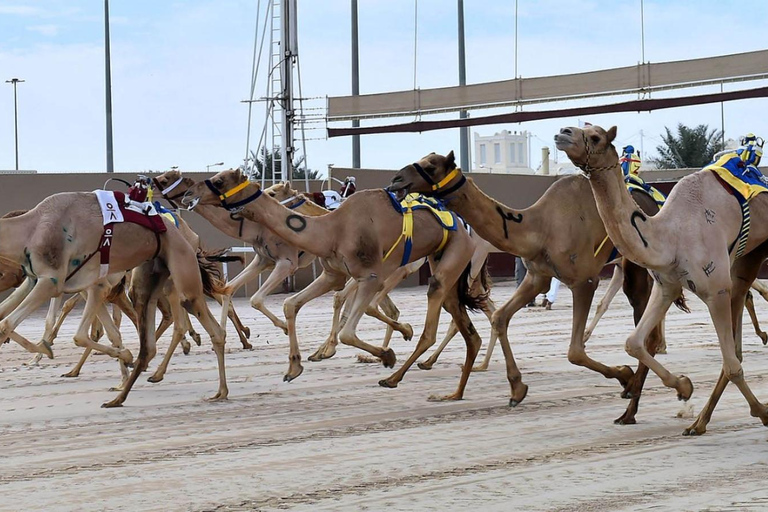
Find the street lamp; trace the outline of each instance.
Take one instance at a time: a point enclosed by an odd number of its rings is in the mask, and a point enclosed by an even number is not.
[[[206,169],[207,173],[209,171],[211,167],[220,166],[224,165],[224,162],[217,162],[219,163],[209,164],[211,165],[206,165]]]
[[[18,124],[17,101],[17,84],[25,82],[26,81],[18,78],[13,78],[9,80],[6,80],[6,83],[10,83],[13,85],[14,97],[14,122],[15,130],[14,128],[15,136],[15,167],[18,172],[19,168],[18,147]]]

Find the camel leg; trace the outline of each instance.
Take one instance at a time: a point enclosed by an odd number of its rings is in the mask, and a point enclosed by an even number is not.
[[[0,319],[3,319],[16,309],[34,288],[35,282],[29,277],[27,277],[21,286],[12,291],[8,297],[0,303]]]
[[[171,307],[170,303],[165,295],[162,295],[158,301],[158,305],[157,306],[162,315],[161,322],[157,329],[155,333],[155,339],[158,340],[164,333],[167,329],[173,322],[173,316],[171,312]]]
[[[393,367],[396,360],[395,352],[389,348],[377,347],[363,341],[356,336],[356,328],[366,309],[381,289],[383,284],[374,271],[366,278],[358,279],[358,284],[357,289],[348,319],[338,335],[341,342],[346,345],[350,345],[370,353],[375,357],[380,358],[385,367]]]
[[[379,304],[382,312],[389,318],[395,321],[399,320],[400,312],[396,305],[392,300],[389,294],[385,294]],[[391,326],[387,325],[385,336],[382,342],[382,347],[386,348],[388,347],[395,329]],[[412,336],[412,328],[411,330],[411,338]]]
[[[353,279],[349,279],[342,290],[334,293],[333,304],[333,313],[331,331],[327,339],[313,354],[308,357],[308,360],[313,362],[332,357],[336,352],[336,348],[338,344],[338,334],[341,328],[341,316],[342,310],[349,298],[357,289],[357,282]]]
[[[607,378],[616,378],[624,388],[635,373],[629,366],[609,367],[589,357],[585,351],[584,330],[598,279],[596,278],[577,285],[572,288],[573,300],[573,319],[570,345],[568,352],[568,360],[574,365],[586,367],[601,374]]]
[[[508,327],[513,315],[541,293],[548,288],[552,278],[540,276],[529,270],[520,285],[515,291],[510,299],[492,314],[492,328],[496,331],[505,359],[507,378],[511,388],[511,396],[509,404],[512,408],[516,406],[526,397],[528,386],[522,382],[522,377],[513,355],[508,336]]]
[[[595,315],[587,328],[586,328],[583,341],[586,343],[591,336],[592,333],[598,323],[608,309],[615,296],[621,287],[624,280],[624,273],[621,265],[616,264],[614,268],[613,274],[605,294],[601,299],[598,304]]]
[[[49,343],[50,345],[54,345],[54,341],[63,322],[66,317],[80,299],[79,292],[68,299],[62,308],[58,318],[55,318],[61,304],[61,296],[53,298],[51,300],[45,322],[45,330],[39,344]],[[27,363],[29,365],[37,365],[42,358],[43,353],[36,353],[32,360]]]
[[[301,308],[307,303],[316,298],[321,296],[330,291],[339,287],[343,282],[343,276],[322,271],[321,275],[300,292],[288,298],[284,301],[283,308],[288,330],[289,342],[289,368],[283,379],[285,382],[289,382],[299,376],[303,371],[300,352],[296,330],[296,317]]]
[[[755,279],[750,287],[756,291],[762,296],[764,300],[768,301],[768,285],[758,279]]]
[[[169,303],[172,309],[172,315],[174,320],[173,325],[172,338],[166,353],[162,361],[154,373],[148,378],[148,382],[155,383],[162,381],[166,372],[170,361],[177,347],[188,328],[187,324],[189,321],[186,311],[182,308],[180,299],[174,288],[169,294]]]
[[[47,341],[51,344],[53,344],[53,331],[56,324],[56,315],[61,307],[62,297],[58,296],[51,299],[47,315],[46,315],[44,331],[42,339]]]
[[[653,285],[653,281],[646,269],[628,261],[622,263],[624,270],[624,292],[633,308],[634,322],[636,326],[645,312]],[[648,367],[639,361],[637,370],[626,386],[621,396],[630,400],[624,414],[615,420],[615,424],[636,424],[635,416],[639,407],[639,402],[643,387],[648,374]],[[651,356],[655,356],[664,345],[663,334],[663,318],[658,326],[652,329],[645,343],[646,349]]]
[[[417,363],[418,367],[423,370],[431,370],[433,366],[446,346],[455,336],[459,331],[458,327],[455,321],[452,319],[450,324],[442,342],[429,358],[423,362]]]
[[[480,365],[474,367],[471,371],[487,371],[491,358],[498,336],[498,334],[495,329],[491,329],[488,345],[485,357]],[[486,308],[483,309],[483,313],[487,316],[489,322],[491,322],[493,313],[496,311],[495,305],[489,297],[486,302]]]
[[[288,330],[286,322],[280,319],[266,307],[264,303],[269,294],[273,291],[287,278],[294,273],[296,269],[296,265],[288,260],[278,260],[268,278],[264,281],[258,291],[250,298],[250,306],[259,311],[267,317],[277,327],[281,329],[287,334]]]
[[[83,366],[92,352],[92,348],[86,348],[83,352],[77,364],[68,372],[61,375],[61,377],[70,378],[78,377]]]
[[[748,291],[746,297],[745,305],[748,312],[754,328],[756,334],[762,341],[763,345],[766,345],[768,342],[768,334],[760,329],[759,321],[755,310],[753,297],[752,293]]]
[[[680,295],[681,289],[679,284],[667,284],[661,285],[654,282],[646,309],[634,330],[627,340],[625,347],[627,353],[645,365],[661,379],[665,386],[676,389],[678,393],[678,398],[682,400],[688,400],[693,392],[693,386],[689,378],[685,376],[676,377],[663,367],[647,350],[645,344],[647,338],[653,329],[657,327],[666,314],[673,301]]]
[[[155,330],[155,316],[158,299],[162,294],[164,283],[168,276],[167,268],[155,268],[156,260],[150,260],[133,269],[133,282],[132,299],[139,323],[139,330],[140,350],[133,369],[127,381],[116,398],[101,405],[105,408],[121,407],[140,374],[145,370],[156,352],[156,345],[154,336]]]
[[[4,343],[8,338],[12,339],[30,352],[44,354],[53,359],[53,353],[47,340],[39,345],[35,345],[22,336],[14,332],[15,328],[25,319],[53,297],[58,294],[57,286],[53,280],[46,277],[39,277],[29,293],[24,296],[19,305],[0,322],[0,344]]]
[[[106,292],[105,288],[103,284],[97,284],[88,288],[86,302],[80,323],[74,337],[75,344],[80,347],[97,351],[119,359],[125,363],[131,364],[133,361],[133,357],[130,351],[120,346],[107,346],[94,341],[88,334],[88,330],[98,315],[102,307],[105,314],[109,315],[103,303]]]
[[[380,291],[374,298],[371,304],[366,307],[365,314],[382,322],[392,329],[402,334],[404,340],[409,341],[413,338],[413,329],[409,323],[401,323],[382,312],[378,306],[380,302],[386,299],[391,301],[387,295],[400,281],[395,282],[391,287],[387,287],[387,282],[385,281],[385,288]],[[382,348],[388,348],[388,343],[382,344]]]
[[[120,327],[120,320],[115,315],[116,312],[120,312],[129,318],[134,327],[138,327],[138,321],[135,309],[125,293],[122,293],[112,299],[112,304],[117,307],[113,312],[113,316],[116,327]]]
[[[222,307],[222,315],[223,317],[224,304],[227,303],[227,316],[232,322],[244,349],[249,350],[253,348],[251,344],[248,341],[248,336],[250,335],[250,331],[242,324],[231,302],[231,296],[227,295],[217,294],[213,297]],[[246,336],[246,329],[248,333]]]
[[[102,324],[103,330],[113,347],[117,348],[119,350],[123,349],[122,337],[117,326],[116,326],[105,305],[106,304],[101,303],[97,311],[97,318]],[[129,376],[128,368],[123,360],[118,360],[118,362],[121,374],[121,384],[118,386],[110,389],[110,391],[120,391],[127,381]]]

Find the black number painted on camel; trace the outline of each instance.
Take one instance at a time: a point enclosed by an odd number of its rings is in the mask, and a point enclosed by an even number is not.
[[[524,216],[520,213],[516,214],[513,212],[506,213],[500,206],[497,206],[496,209],[498,213],[501,217],[503,222],[503,227],[504,231],[505,239],[508,239],[508,234],[507,221],[510,220],[516,223],[521,223]]]
[[[648,247],[648,243],[644,237],[636,224],[636,218],[640,218],[645,223],[647,219],[642,212],[635,210],[631,216],[631,223],[637,232],[643,243],[644,247]]]

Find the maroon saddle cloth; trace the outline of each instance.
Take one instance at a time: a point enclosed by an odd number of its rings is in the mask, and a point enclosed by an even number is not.
[[[125,194],[115,190],[114,195],[119,205],[125,221],[126,222],[137,224],[159,234],[167,231],[166,225],[164,223],[161,215],[157,214],[153,215],[148,215],[128,207],[125,202]]]

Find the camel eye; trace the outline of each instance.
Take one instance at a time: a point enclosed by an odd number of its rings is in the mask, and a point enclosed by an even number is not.
[[[600,141],[600,137],[596,135],[592,135],[590,138],[591,140],[594,144],[598,144]]]
[[[274,198],[275,196],[276,198],[276,194],[273,192],[269,192],[268,194],[269,196]]]
[[[215,183],[215,184],[217,187],[221,187],[223,184],[223,180],[221,179],[217,179]]]
[[[431,164],[424,168],[426,172],[433,175],[436,170],[436,166]]]

